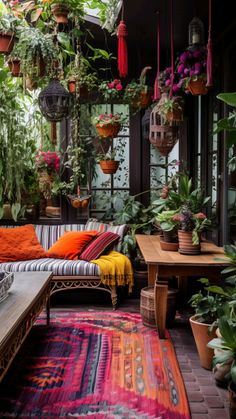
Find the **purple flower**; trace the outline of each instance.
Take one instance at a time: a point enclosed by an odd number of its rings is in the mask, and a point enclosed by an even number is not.
[[[188,75],[189,74],[189,70],[190,69],[186,68],[184,70],[184,75]]]
[[[182,62],[178,67],[177,70],[178,74],[182,74],[184,71],[185,66],[184,65]]]
[[[181,54],[180,57],[180,62],[185,63],[188,57],[188,56],[187,52],[185,52]]]

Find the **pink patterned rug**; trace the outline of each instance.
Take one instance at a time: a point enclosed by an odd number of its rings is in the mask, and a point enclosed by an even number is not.
[[[33,329],[0,387],[0,417],[40,418],[45,417],[51,418],[70,417],[99,419],[107,418],[132,419],[136,418],[145,419],[153,418],[164,419],[189,419],[190,415],[184,387],[172,343],[167,332],[167,340],[159,340],[156,331],[143,325],[139,314],[131,314],[119,312],[76,312],[59,310],[51,312],[51,324],[48,329],[45,325],[45,319],[41,317]]]

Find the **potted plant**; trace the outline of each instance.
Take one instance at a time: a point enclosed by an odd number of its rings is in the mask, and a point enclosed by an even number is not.
[[[20,34],[19,40],[15,49],[15,52],[21,61],[21,69],[24,75],[32,78],[36,78],[41,77],[48,73],[52,70],[52,64],[56,58],[56,54],[55,47],[53,43],[51,35],[44,35],[39,29],[32,27],[23,29]]]
[[[174,221],[173,216],[178,212],[175,210],[167,210],[160,212],[155,218],[155,220],[161,228],[163,236],[163,240],[160,241],[160,243],[162,250],[173,250],[177,251],[178,249],[178,235],[177,230],[178,222]]]
[[[126,87],[124,95],[124,101],[130,103],[131,107],[135,109],[135,110],[139,110],[145,108],[149,106],[152,100],[152,94],[153,92],[151,88],[147,85],[146,84],[146,75],[148,70],[152,70],[150,66],[148,66],[143,69],[141,73],[140,78],[138,82],[134,81],[130,82]]]
[[[179,56],[177,63],[177,72],[180,77],[180,83],[182,83],[183,88],[185,92],[189,92],[193,95],[202,95],[207,94],[208,90],[206,86],[206,48],[202,46],[198,45],[193,46],[188,48]]]
[[[99,136],[103,138],[113,138],[117,136],[120,130],[123,123],[124,123],[124,119],[121,114],[116,113],[118,114],[101,114],[93,118],[93,123]]]
[[[166,124],[179,123],[183,121],[183,98],[180,96],[175,96],[169,97],[165,92],[162,96],[162,98],[158,103],[156,107],[163,121],[163,124]]]
[[[39,177],[39,190],[43,195],[46,200],[51,199],[52,195],[52,186],[53,182],[58,175],[60,170],[60,154],[55,151],[46,151],[38,150],[38,151],[35,157],[35,162]]]
[[[115,160],[117,152],[116,148],[111,148],[108,152],[101,154],[98,155],[98,158],[100,166],[104,174],[115,174],[119,166],[119,161],[117,160]]]
[[[4,14],[0,15],[0,53],[5,54],[7,54],[11,52],[13,48],[15,39],[15,34],[20,23],[20,20],[12,14]]]
[[[189,301],[191,305],[195,310],[195,314],[190,317],[190,322],[197,348],[200,360],[201,367],[208,369],[212,369],[213,350],[207,347],[208,342],[214,337],[216,337],[215,332],[217,327],[218,311],[221,306],[225,303],[225,296],[214,292],[214,287],[212,291],[208,279],[202,278],[198,281],[204,285],[204,289],[193,295]]]
[[[123,87],[120,79],[115,79],[111,81],[104,81],[100,84],[98,89],[99,91],[103,96],[106,101],[113,101],[121,98],[123,91]]]

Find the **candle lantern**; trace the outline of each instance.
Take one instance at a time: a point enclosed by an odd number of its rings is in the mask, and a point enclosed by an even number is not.
[[[204,26],[202,22],[199,18],[195,17],[194,17],[190,23],[189,26],[189,46],[200,45],[204,45]]]
[[[60,84],[59,80],[53,79],[49,84],[39,95],[39,106],[42,113],[47,120],[54,122],[61,121],[65,117],[67,117],[69,113],[70,103],[70,95],[66,89]]]

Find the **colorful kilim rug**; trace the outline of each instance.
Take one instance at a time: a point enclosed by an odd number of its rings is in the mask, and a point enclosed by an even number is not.
[[[190,415],[184,387],[173,347],[168,332],[166,340],[159,340],[156,331],[143,325],[139,314],[131,314],[120,312],[93,311],[83,312],[61,311],[51,311],[51,325],[47,329],[44,316],[38,320],[0,387],[0,417],[9,418],[15,417],[28,418],[37,418],[46,417],[51,418],[70,417],[100,419],[107,418],[132,419],[136,418],[145,419],[153,418],[164,419],[189,419]]]

